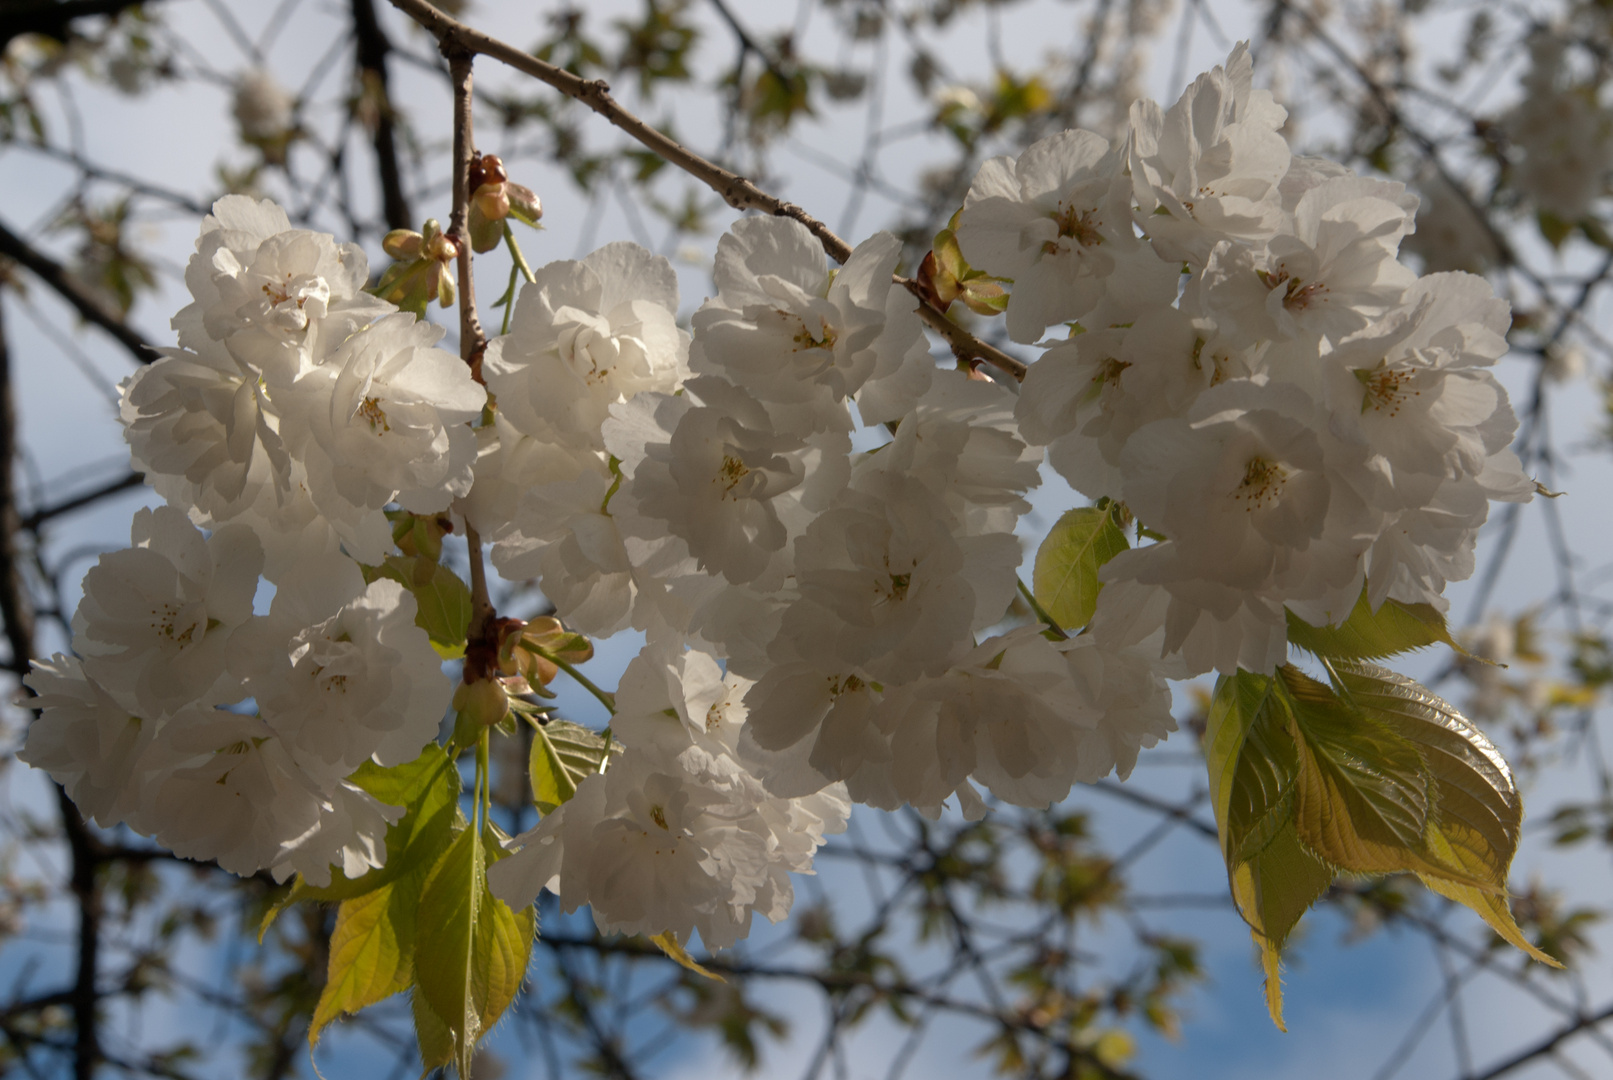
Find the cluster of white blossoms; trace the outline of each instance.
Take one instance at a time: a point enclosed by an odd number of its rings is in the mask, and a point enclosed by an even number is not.
[[[1541,210],[1571,226],[1589,213],[1595,200],[1606,192],[1613,175],[1613,112],[1600,101],[1599,79],[1579,76],[1565,34],[1542,28],[1529,37],[1530,67],[1522,79],[1523,98],[1503,119],[1504,130],[1519,152],[1513,171],[1512,183]]]
[[[1418,278],[1397,260],[1417,207],[1403,187],[1292,154],[1280,132],[1286,113],[1253,84],[1243,46],[1168,110],[1141,101],[1122,142],[1069,130],[981,168],[955,230],[972,267],[1010,283],[1008,336],[1040,352],[1021,388],[934,363],[911,294],[892,283],[901,245],[880,233],[832,269],[809,229],[784,217],[741,219],[717,245],[714,295],[680,328],[678,284],[669,262],[629,243],[543,267],[518,296],[510,332],[487,345],[480,387],[431,326],[361,292],[368,270],[357,249],[291,227],[277,207],[231,196],[214,208],[186,276],[196,300],[175,319],[180,346],[125,384],[123,413],[135,463],[171,506],[137,516],[133,549],[107,556],[87,577],[73,648],[32,675],[43,711],[25,750],[102,823],[122,821],[187,855],[323,881],[334,862],[351,875],[382,857],[387,808],[349,782],[359,765],[408,762],[436,735],[452,689],[401,585],[360,575],[392,550],[386,508],[447,515],[475,529],[506,579],[536,579],[568,627],[601,637],[632,627],[647,639],[618,689],[611,737],[624,748],[487,871],[496,896],[523,905],[547,886],[568,910],[588,903],[602,929],[735,942],[756,914],[778,920],[825,834],[844,828],[851,803],[984,812],[984,797],[1042,807],[1113,771],[1174,730],[1168,681],[1213,670],[1270,672],[1287,658],[1286,609],[1317,625],[1341,621],[1360,599],[1440,603],[1445,582],[1471,573],[1473,540],[1491,499],[1526,499],[1534,489],[1507,448],[1516,420],[1489,368],[1503,352],[1509,312],[1481,279],[1454,272]],[[1096,615],[1085,631],[1008,622],[1024,551],[1017,531],[1045,456],[1078,492],[1123,504],[1145,530],[1104,568]],[[252,613],[259,572],[277,588],[267,616]]]
[[[228,196],[207,219],[185,277],[195,300],[174,319],[180,345],[123,384],[122,412],[134,464],[170,505],[136,513],[129,548],[102,557],[86,576],[70,656],[37,663],[29,679],[42,709],[21,756],[56,776],[86,813],[103,825],[125,823],[186,857],[216,860],[228,870],[328,882],[333,864],[352,877],[382,863],[385,829],[404,812],[379,802],[349,781],[365,761],[391,766],[413,760],[437,734],[453,690],[424,631],[415,626],[416,598],[394,580],[365,581],[358,562],[379,563],[392,543],[387,505],[442,512],[470,486],[477,442],[467,423],[479,417],[487,396],[457,357],[433,347],[443,332],[363,293],[369,269],[359,248],[295,228],[273,203]],[[261,575],[276,586],[267,614],[253,613]]]

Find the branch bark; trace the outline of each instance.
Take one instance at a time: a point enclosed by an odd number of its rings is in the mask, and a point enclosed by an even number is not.
[[[379,21],[373,0],[351,0],[356,49],[356,61],[363,91],[374,91],[378,113],[372,138],[382,196],[384,215],[388,229],[418,228],[403,188],[397,148],[393,106],[389,91],[387,59],[392,47]]]
[[[103,329],[121,344],[139,362],[146,365],[161,355],[123,320],[122,316],[74,278],[64,266],[33,247],[0,222],[0,253],[24,266],[65,300],[87,321]]]
[[[454,20],[424,0],[390,0],[393,4],[436,36],[445,57],[457,52],[485,55],[533,77],[587,106],[656,154],[708,186],[737,211],[755,210],[800,222],[816,237],[828,255],[843,264],[851,253],[851,246],[823,223],[798,206],[767,193],[747,179],[716,165],[660,132],[620,105],[611,95],[608,84],[601,80],[587,80]],[[960,361],[981,360],[1022,381],[1028,369],[1024,363],[979,339],[923,299],[916,283],[897,275],[893,281],[913,293],[918,302],[916,313],[945,338]]]
[[[91,1080],[102,1057],[98,1036],[98,996],[97,981],[101,904],[98,887],[96,841],[66,792],[57,785],[57,800],[71,857],[70,883],[79,911],[78,953],[74,983],[65,996],[74,1013],[75,1035],[73,1050],[75,1080]],[[34,608],[21,569],[17,540],[21,530],[15,498],[16,410],[3,315],[0,303],[0,611],[9,648],[8,668],[19,680],[27,673],[35,648]]]

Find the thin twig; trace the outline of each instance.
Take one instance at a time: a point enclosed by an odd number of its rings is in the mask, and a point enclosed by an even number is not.
[[[620,105],[612,96],[606,81],[584,79],[454,20],[424,0],[390,0],[435,35],[445,56],[474,53],[488,56],[536,78],[591,109],[667,161],[708,186],[737,211],[755,210],[796,221],[810,230],[830,257],[843,264],[853,248],[822,222],[798,206],[764,192],[751,181],[716,165],[660,132]],[[983,360],[1019,380],[1023,379],[1028,369],[1024,363],[979,339],[924,300],[916,282],[897,276],[893,281],[913,293],[918,302],[915,309],[922,319],[945,337],[959,360]]]

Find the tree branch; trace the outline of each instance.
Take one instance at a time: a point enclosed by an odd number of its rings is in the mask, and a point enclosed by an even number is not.
[[[418,228],[403,188],[395,135],[394,111],[388,85],[387,58],[393,48],[378,19],[373,0],[351,0],[357,62],[362,91],[374,91],[377,116],[372,138],[383,202],[383,211],[388,229]]]
[[[70,885],[79,909],[78,953],[75,980],[66,998],[75,1015],[74,1080],[92,1080],[101,1056],[98,1034],[98,1001],[97,978],[101,906],[97,880],[96,841],[67,793],[58,785],[55,792],[71,857]],[[35,648],[35,628],[32,602],[22,575],[16,542],[20,530],[16,506],[14,481],[16,442],[14,386],[9,363],[9,352],[0,305],[0,609],[10,653],[8,667],[19,680],[27,673]]]
[[[123,320],[122,316],[74,278],[64,266],[33,247],[0,222],[0,253],[23,265],[65,300],[87,321],[102,328],[119,342],[138,362],[145,364],[157,359],[160,354]]]
[[[111,495],[140,486],[144,483],[144,473],[131,472],[123,477],[77,496],[71,497],[59,503],[39,508],[20,521],[20,528],[29,531],[36,530],[45,523],[55,518],[85,507]]]
[[[716,165],[660,132],[620,105],[611,95],[608,84],[601,80],[586,80],[450,18],[425,0],[390,0],[437,37],[445,56],[455,51],[485,55],[533,77],[587,106],[656,154],[708,186],[737,211],[755,210],[796,221],[806,227],[819,241],[829,256],[843,264],[851,253],[851,246],[823,223],[798,206],[768,194],[747,179]],[[960,360],[982,360],[1022,381],[1027,365],[979,339],[923,300],[916,283],[898,276],[894,281],[914,294],[919,301],[916,311],[924,321],[943,335]]]
[[[23,34],[36,33],[64,43],[68,39],[70,23],[81,18],[100,16],[115,16],[128,9],[141,6],[146,0],[3,0],[0,4],[0,50],[13,39]]]

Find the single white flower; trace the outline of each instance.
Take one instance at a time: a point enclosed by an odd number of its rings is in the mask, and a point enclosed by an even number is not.
[[[305,373],[278,398],[283,412],[282,429],[289,448],[306,464],[310,497],[360,561],[379,564],[387,541],[376,542],[385,524],[382,508],[394,501],[416,514],[442,511],[471,488],[478,443],[468,424],[480,416],[487,394],[471,377],[468,366],[452,354],[434,347],[445,331],[410,314],[399,313],[383,318],[351,339],[326,363]]]
[[[697,373],[721,376],[772,406],[794,406],[794,411],[775,409],[777,420],[802,434],[832,428],[850,430],[850,420],[843,403],[872,379],[893,377],[909,358],[915,323],[903,318],[888,332],[887,315],[900,243],[889,233],[878,234],[854,248],[845,265],[831,274],[820,244],[803,225],[785,218],[754,217],[742,219],[719,241],[714,277],[720,292],[694,315],[692,322],[698,345],[691,353],[691,365]]]
[[[103,555],[84,577],[84,596],[73,619],[74,649],[83,658],[84,672],[143,716],[155,718],[196,703],[213,704],[237,699],[239,682],[229,674],[231,633],[250,620],[263,558],[261,546],[250,530],[238,525],[224,526],[206,538],[181,511],[167,506],[137,511],[131,527],[131,548]]]
[[[158,724],[138,717],[85,674],[78,659],[57,653],[51,660],[31,660],[31,670],[24,680],[37,696],[29,704],[41,713],[28,727],[26,742],[17,755],[19,759],[50,774],[67,792],[84,815],[107,827],[120,823],[139,808],[147,775],[137,767],[139,758],[156,733]]]
[[[449,704],[453,686],[441,673],[441,661],[424,631],[415,625],[415,596],[391,579],[377,579],[350,598],[329,595],[332,585],[329,574],[314,580],[284,583],[269,618],[244,639],[254,654],[255,669],[246,682],[262,716],[295,761],[309,774],[333,781],[348,776],[371,757],[387,767],[413,760],[436,735]]]
[[[687,374],[688,336],[676,326],[678,291],[675,271],[666,259],[626,242],[609,244],[579,262],[556,262],[543,267],[518,296],[510,333],[489,343],[482,365],[489,391],[496,397],[500,411],[519,432],[572,448],[602,450],[600,430],[612,405],[643,391],[673,392]]]
[[[1140,310],[1174,300],[1181,267],[1161,259],[1134,231],[1123,154],[1100,135],[1073,129],[1039,140],[1016,159],[996,157],[983,164],[967,195],[957,229],[958,242],[972,267],[1014,281],[1006,316],[1009,336],[1017,342],[1035,342],[1049,325],[1080,320],[1091,328],[1127,322]]]
[[[1225,63],[1198,77],[1168,111],[1151,101],[1138,101],[1131,106],[1130,170],[1139,223],[1163,258],[1203,265],[1214,245],[1225,238],[1259,242],[1273,236],[1284,224],[1277,188],[1289,167],[1290,151],[1281,131],[1288,114],[1267,91],[1253,87],[1252,59],[1246,41],[1236,45]]]

